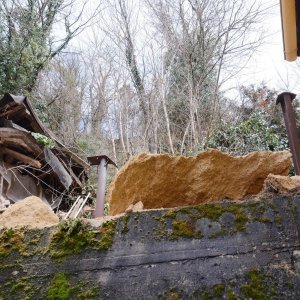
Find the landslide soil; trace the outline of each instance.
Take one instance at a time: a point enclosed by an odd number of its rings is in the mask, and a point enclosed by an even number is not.
[[[115,215],[124,212],[130,205],[141,201],[146,209],[167,208],[205,203],[215,201],[226,198],[236,200],[240,200],[246,196],[258,194],[262,190],[264,181],[270,173],[283,176],[288,174],[291,162],[291,155],[288,151],[274,152],[268,151],[254,152],[244,156],[232,156],[214,149],[209,149],[206,151],[202,152],[195,157],[183,157],[185,156],[174,157],[167,155],[154,155],[142,153],[131,159],[123,166],[110,186],[109,195],[110,214]]]

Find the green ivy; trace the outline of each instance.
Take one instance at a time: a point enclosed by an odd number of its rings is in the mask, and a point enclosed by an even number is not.
[[[32,132],[31,134],[37,141],[41,143],[46,147],[50,149],[54,148],[55,144],[55,142],[50,138],[46,136],[39,133],[36,133]]]

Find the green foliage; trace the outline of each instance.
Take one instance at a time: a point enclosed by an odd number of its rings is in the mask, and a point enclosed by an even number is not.
[[[27,95],[32,92],[40,72],[47,66],[49,62],[55,55],[59,54],[72,38],[76,28],[71,28],[76,22],[71,23],[69,19],[72,15],[72,4],[64,0],[54,0],[41,2],[36,0],[28,1],[3,1],[0,5],[0,71],[0,94],[6,92]],[[53,35],[53,25],[58,22],[57,17],[61,13],[60,20],[65,17],[65,27],[61,28],[65,31],[65,36],[58,42],[54,42]],[[67,14],[63,16],[64,10],[68,10]]]
[[[264,150],[279,151],[288,149],[288,141],[284,129],[280,125],[272,123],[267,113],[260,110],[254,110],[248,117],[235,125],[223,125],[217,129],[215,131],[208,142],[206,147],[216,148],[222,151],[235,153],[236,154],[242,155],[252,151],[260,151]]]
[[[282,113],[280,107],[276,106],[275,102],[278,92],[268,88],[263,82],[257,86],[252,85],[241,87],[241,104],[237,105],[233,102],[229,112],[234,115],[229,122],[227,119],[220,121],[206,142],[204,147],[216,148],[222,151],[229,152],[239,155],[243,155],[253,151],[260,151],[265,150],[278,151],[288,149],[288,141]],[[295,101],[295,106],[299,105]]]
[[[50,138],[46,136],[39,133],[31,132],[31,134],[37,141],[41,143],[48,148],[51,149],[55,146],[55,142]]]

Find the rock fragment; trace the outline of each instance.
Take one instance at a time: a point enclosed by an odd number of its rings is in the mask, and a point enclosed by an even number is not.
[[[124,212],[131,204],[135,204],[141,201],[145,209],[167,208],[205,203],[219,200],[225,198],[239,200],[246,196],[258,194],[262,189],[264,181],[270,173],[278,175],[287,175],[291,164],[291,155],[288,151],[274,152],[268,151],[254,152],[247,155],[234,157],[230,155],[214,149],[209,149],[206,151],[202,152],[195,157],[173,157],[165,154],[161,155],[154,155],[142,153],[129,160],[120,170],[110,187],[109,196],[110,214],[113,215]]]
[[[264,183],[263,191],[261,192],[266,193],[270,192],[273,193],[286,193],[295,192],[299,193],[300,191],[300,176],[291,176],[293,177],[270,174],[269,174]]]

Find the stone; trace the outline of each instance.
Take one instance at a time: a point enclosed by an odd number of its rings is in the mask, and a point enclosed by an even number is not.
[[[119,218],[125,215],[123,214],[119,214],[121,215],[111,216],[106,216],[98,217],[93,219],[89,219],[83,218],[82,219],[83,222],[90,225],[91,226],[95,228],[99,228],[100,227],[105,223],[109,221],[117,220]]]
[[[263,190],[262,192],[265,193],[269,192],[274,193],[286,193],[298,191],[300,190],[300,176],[291,176],[293,177],[270,174],[269,174],[264,183]]]
[[[129,206],[125,211],[125,213],[135,212],[142,211],[144,206],[143,207],[143,203],[140,201],[135,204],[133,204],[129,205]]]
[[[124,212],[131,205],[142,201],[144,209],[150,209],[167,208],[200,204],[215,201],[226,198],[236,200],[242,200],[245,196],[258,194],[262,190],[264,181],[270,173],[278,175],[287,175],[291,164],[291,155],[288,151],[274,152],[268,151],[254,152],[244,156],[232,156],[214,149],[210,149],[200,153],[195,157],[187,157],[181,156],[175,157],[165,154],[157,155],[142,153],[130,159],[119,171],[110,187],[108,198],[111,216]]]
[[[18,228],[22,227],[33,228],[37,228],[41,229],[46,227],[50,227],[58,224],[59,219],[48,205],[39,198],[34,196],[32,196],[19,201],[4,211],[4,213],[0,215],[0,228]]]

